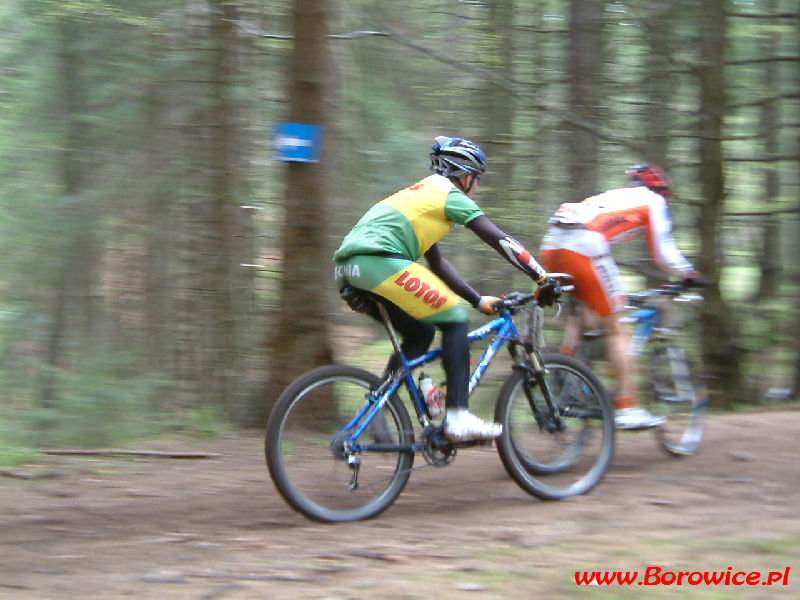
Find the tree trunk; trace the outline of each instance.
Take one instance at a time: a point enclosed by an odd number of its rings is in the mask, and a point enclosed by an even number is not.
[[[670,67],[673,52],[671,41],[674,37],[675,16],[677,5],[671,2],[657,2],[648,7],[646,15],[648,52],[645,79],[642,83],[642,89],[649,95],[644,114],[644,124],[643,128],[648,155],[642,159],[655,162],[669,171],[668,142],[672,129],[669,106],[674,94],[675,78]]]
[[[724,208],[725,194],[722,143],[725,106],[725,79],[724,74],[726,21],[724,0],[708,0],[699,5],[699,36],[700,118],[698,123],[700,176],[703,201],[700,214],[701,247],[700,270],[711,283],[705,294],[706,301],[702,317],[704,362],[713,379],[710,383],[713,404],[727,407],[746,398],[742,388],[741,361],[741,348],[737,347],[738,333],[737,321],[720,295],[719,242],[718,229]]]
[[[313,367],[332,362],[333,356],[330,338],[326,300],[331,292],[332,263],[324,241],[327,223],[325,161],[319,163],[287,162],[287,184],[284,203],[285,213],[283,232],[283,272],[280,291],[280,306],[270,347],[269,379],[264,396],[255,408],[252,425],[262,426],[271,406],[286,386],[299,376]],[[325,122],[324,87],[327,59],[325,44],[327,0],[294,0],[294,45],[291,60],[289,88],[289,121],[322,126]]]
[[[794,395],[795,399],[800,399],[800,335],[795,334],[795,347],[796,353],[794,366],[795,370],[794,377]],[[788,271],[790,272],[789,280],[794,286],[795,291],[800,289],[800,267],[795,260]],[[794,222],[788,227],[791,227],[789,237],[794,239],[794,247],[798,248],[798,240],[800,240],[800,218],[795,218]],[[800,136],[795,135],[793,144],[790,148],[794,155],[800,157]],[[800,38],[800,12],[798,12],[794,19],[794,39]],[[794,309],[797,316],[796,323],[800,326],[800,311],[795,298]],[[794,162],[794,170],[795,174],[800,173],[800,159]],[[800,206],[800,198],[795,197],[796,206]],[[798,74],[796,65],[794,69],[795,76]],[[791,254],[796,257],[796,253]],[[794,183],[797,183],[796,177]]]
[[[146,251],[144,270],[144,310],[146,321],[147,366],[154,371],[169,372],[169,360],[168,349],[171,345],[172,341],[168,335],[168,326],[170,322],[166,305],[168,277],[167,271],[168,259],[166,220],[168,211],[166,207],[169,203],[170,195],[163,184],[160,171],[159,158],[165,159],[153,143],[147,160],[152,179],[147,188],[145,201]],[[151,90],[149,118],[150,135],[154,138],[158,137],[156,133],[160,125],[158,101],[155,97],[155,90]]]
[[[73,198],[74,211],[82,212],[81,204],[76,198],[83,184],[84,171],[81,159],[82,140],[80,118],[83,105],[82,92],[80,88],[80,58],[76,47],[80,29],[71,18],[61,18],[57,26],[59,60],[58,64],[59,102],[63,127],[62,146],[58,156],[58,169],[63,196]],[[40,394],[40,405],[45,408],[51,407],[57,396],[56,372],[62,365],[64,352],[63,347],[67,332],[70,300],[74,287],[73,276],[78,276],[77,259],[83,252],[84,241],[89,239],[87,222],[77,218],[73,221],[79,230],[67,244],[61,273],[57,278],[52,316],[45,357],[49,370],[45,373]],[[70,215],[66,215],[63,221],[73,223]],[[69,211],[69,207],[61,209]]]
[[[602,91],[603,46],[602,42],[604,3],[591,0],[570,0],[570,31],[568,55],[569,107],[571,113],[588,121],[597,121],[602,119],[598,113]],[[598,139],[592,132],[571,125],[568,129],[568,152],[572,187],[570,195],[572,201],[579,201],[597,193],[597,173]]]
[[[763,218],[762,239],[762,251],[759,257],[761,285],[755,289],[762,295],[773,297],[778,293],[781,270],[780,217],[766,214]],[[762,110],[761,126],[767,157],[779,155],[779,141],[780,123],[779,100],[775,98],[763,104]],[[772,163],[767,163],[764,186],[765,190],[764,200],[767,210],[778,200],[780,192],[779,172]],[[765,90],[780,90],[779,65],[778,61],[769,61],[763,70]],[[763,56],[771,57],[778,55],[778,32],[763,37]],[[769,0],[766,11],[773,14],[777,12],[776,0]]]
[[[491,176],[486,178],[486,183],[479,192],[484,198],[498,199],[488,211],[490,217],[499,227],[527,244],[532,244],[534,240],[524,240],[515,208],[511,202],[510,191],[512,187],[512,125],[513,109],[511,96],[492,82],[485,81],[486,112],[484,119],[482,146],[489,160]],[[486,65],[497,76],[505,80],[512,80],[513,26],[513,2],[509,0],[496,0],[488,4],[489,18],[486,29],[486,49],[483,55]],[[512,270],[504,265],[495,273],[482,272],[478,277],[478,289],[494,290],[494,294],[512,290]]]
[[[211,330],[209,360],[213,375],[210,379],[209,399],[212,404],[225,407],[231,415],[238,412],[237,401],[240,397],[242,379],[239,346],[237,339],[237,320],[233,295],[239,262],[235,246],[237,213],[236,192],[239,167],[236,162],[237,126],[234,117],[233,91],[235,71],[236,43],[236,30],[231,23],[237,17],[235,8],[226,0],[213,0],[211,4],[210,31],[212,45],[211,82],[211,121],[214,125],[208,147],[213,227],[209,274],[211,278],[211,307],[212,321],[208,324]]]
[[[654,162],[670,172],[668,153],[669,140],[672,130],[670,103],[673,97],[676,79],[670,66],[673,57],[672,44],[674,37],[675,16],[678,6],[671,2],[656,2],[646,8],[645,17],[648,52],[641,89],[647,94],[647,101],[644,112],[644,120],[641,131],[645,134],[643,144],[647,149],[647,155],[638,158],[637,162],[644,160]],[[663,274],[657,271],[645,275],[646,287],[657,287],[663,283]],[[676,213],[672,212],[673,219]]]

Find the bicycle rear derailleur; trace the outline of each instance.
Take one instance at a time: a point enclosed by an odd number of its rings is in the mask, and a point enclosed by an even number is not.
[[[354,491],[359,488],[358,477],[362,459],[353,452],[349,438],[349,432],[345,431],[339,431],[332,436],[330,446],[334,458],[338,460],[345,460],[351,470],[351,480],[348,486],[349,491]]]

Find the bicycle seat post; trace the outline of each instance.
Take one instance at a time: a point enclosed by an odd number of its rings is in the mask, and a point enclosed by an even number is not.
[[[395,351],[399,354],[401,353],[401,349],[400,344],[393,326],[392,325],[385,307],[381,302],[376,302],[377,306],[387,332],[389,336]]]

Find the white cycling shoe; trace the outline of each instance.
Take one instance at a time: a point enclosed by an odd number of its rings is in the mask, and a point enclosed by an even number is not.
[[[638,406],[634,406],[615,410],[615,425],[616,429],[627,430],[646,429],[661,426],[667,422],[666,417],[654,415],[645,409]]]
[[[492,440],[498,437],[502,434],[502,425],[497,423],[489,423],[471,413],[465,409],[452,409],[447,411],[446,419],[444,423],[444,436],[454,442]]]

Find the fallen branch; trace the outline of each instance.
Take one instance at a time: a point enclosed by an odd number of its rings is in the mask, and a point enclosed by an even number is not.
[[[39,473],[33,474],[17,472],[3,469],[5,470],[0,470],[0,477],[6,477],[25,480],[43,479],[61,477],[61,474],[52,472]]]
[[[122,456],[141,456],[161,458],[180,459],[198,459],[215,458],[219,456],[218,454],[208,453],[165,452],[159,451],[116,450],[100,449],[56,449],[54,450],[45,450],[44,453],[50,455],[83,456],[115,455]]]

